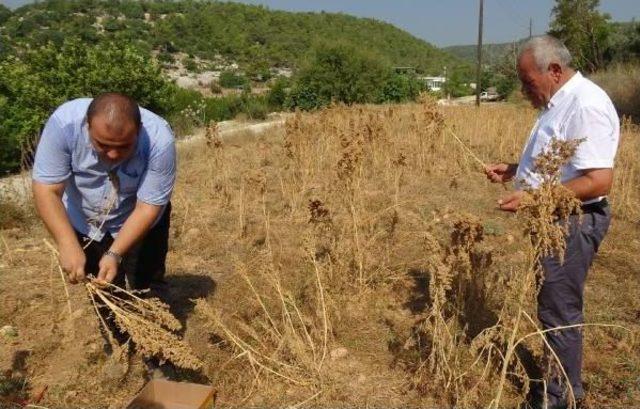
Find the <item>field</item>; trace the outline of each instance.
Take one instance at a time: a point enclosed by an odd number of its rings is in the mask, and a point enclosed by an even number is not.
[[[536,115],[531,109],[504,104],[480,107],[437,107],[432,100],[417,104],[376,106],[332,107],[314,114],[293,114],[283,126],[260,134],[248,132],[221,138],[214,124],[206,130],[204,139],[179,146],[179,180],[174,196],[166,300],[185,327],[184,338],[205,365],[203,371],[178,371],[180,379],[212,383],[217,390],[217,406],[462,407],[516,407],[525,392],[525,382],[541,359],[542,343],[534,323],[514,324],[516,317],[536,316],[529,283],[524,282],[532,248],[522,217],[496,211],[496,202],[506,188],[487,182],[473,153],[483,162],[516,161]],[[0,234],[0,326],[13,325],[18,335],[0,337],[0,370],[13,381],[15,395],[35,394],[47,387],[38,405],[50,408],[120,408],[143,385],[141,360],[133,356],[130,367],[103,354],[97,319],[82,287],[70,286],[71,314],[53,255],[43,241],[48,235],[27,209],[14,210],[20,222],[5,221]],[[585,327],[584,379],[590,408],[640,406],[640,349],[635,338],[640,328],[640,163],[640,128],[625,121],[611,198],[615,219],[586,281],[586,322],[611,325]],[[514,346],[504,334],[531,335],[506,365],[498,356]]]

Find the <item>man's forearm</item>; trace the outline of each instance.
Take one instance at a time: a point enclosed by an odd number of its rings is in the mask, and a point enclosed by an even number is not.
[[[32,186],[33,190],[35,206],[37,211],[44,223],[58,245],[71,244],[78,244],[75,231],[70,222],[62,201],[60,188],[55,186],[41,184],[35,181]]]
[[[576,198],[582,201],[589,200],[601,196],[605,195],[607,193],[597,193],[593,183],[591,179],[587,177],[583,176],[579,176],[564,183],[564,186],[568,189],[573,192]]]
[[[127,219],[119,232],[110,249],[112,251],[122,255],[126,254],[135,244],[143,238],[146,233],[150,230],[163,208],[162,206],[150,205],[142,202],[138,202],[134,210]]]
[[[613,171],[610,169],[595,169],[587,171],[582,175],[568,181],[564,183],[564,186],[573,192],[578,199],[584,201],[607,195],[611,187],[613,180]]]

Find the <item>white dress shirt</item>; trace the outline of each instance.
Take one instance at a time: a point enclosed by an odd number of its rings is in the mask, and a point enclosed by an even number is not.
[[[552,138],[563,140],[584,139],[578,146],[575,154],[561,170],[561,182],[566,182],[581,175],[581,170],[613,167],[619,139],[620,127],[619,119],[613,104],[607,94],[598,86],[577,71],[552,97],[545,109],[540,112],[521,156],[515,178],[517,190],[528,186],[535,188],[541,183],[540,177],[534,171],[534,160],[550,143]],[[588,203],[599,201],[601,197],[584,202]]]

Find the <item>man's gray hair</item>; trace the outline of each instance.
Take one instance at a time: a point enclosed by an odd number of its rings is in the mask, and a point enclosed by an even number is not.
[[[549,35],[543,35],[531,38],[522,45],[519,55],[521,56],[526,52],[531,51],[533,54],[534,60],[540,71],[546,71],[551,63],[557,63],[563,68],[571,67],[572,57],[569,51],[563,43],[558,39]]]

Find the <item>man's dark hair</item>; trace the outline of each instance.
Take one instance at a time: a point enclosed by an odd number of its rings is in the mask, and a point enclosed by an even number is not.
[[[129,121],[136,125],[139,130],[141,126],[141,116],[139,107],[136,101],[132,98],[126,95],[119,93],[103,93],[94,98],[87,109],[87,123],[91,124],[91,120],[97,115],[107,115],[110,122],[117,126],[119,124],[125,121]]]

